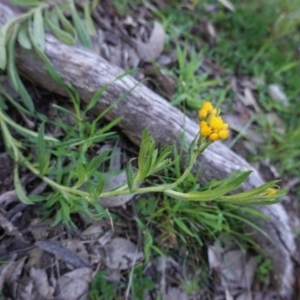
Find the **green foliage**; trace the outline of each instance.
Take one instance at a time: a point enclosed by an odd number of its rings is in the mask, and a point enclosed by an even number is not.
[[[216,239],[222,233],[227,234],[239,244],[252,245],[251,235],[240,230],[245,225],[266,234],[251,219],[251,217],[265,217],[255,210],[243,205],[258,204],[262,205],[277,203],[287,190],[278,190],[275,180],[250,191],[233,194],[249,176],[249,172],[236,173],[223,180],[213,181],[204,186],[199,185],[196,178],[190,172],[196,158],[208,145],[198,148],[198,135],[190,146],[185,169],[181,172],[180,161],[181,157],[172,146],[159,151],[154,138],[144,131],[138,156],[129,161],[126,168],[127,181],[115,190],[103,192],[106,173],[106,163],[113,158],[109,150],[91,156],[94,145],[118,140],[117,135],[111,130],[122,118],[106,123],[102,119],[111,107],[104,111],[90,123],[88,119],[89,114],[109,85],[101,87],[84,107],[80,101],[78,91],[62,80],[45,53],[45,30],[50,30],[63,44],[74,45],[78,40],[85,48],[91,48],[90,36],[96,34],[91,14],[98,0],[84,2],[82,11],[78,10],[74,1],[51,5],[44,1],[10,0],[15,4],[28,10],[3,26],[0,31],[0,70],[5,70],[14,89],[20,93],[22,103],[17,102],[0,85],[0,125],[6,150],[15,162],[13,178],[19,200],[29,205],[42,202],[46,218],[55,216],[53,225],[63,222],[72,226],[72,213],[80,213],[83,217],[102,218],[109,215],[98,203],[100,198],[129,194],[148,194],[136,204],[138,214],[136,218],[137,226],[143,231],[143,247],[146,264],[155,256],[162,255],[180,244],[190,255],[189,260],[196,256],[208,240]],[[277,13],[274,22],[274,7],[268,3],[263,4],[262,14],[255,13],[260,9],[261,2],[255,1],[244,5],[241,1],[234,1],[238,10],[234,13],[221,9],[212,18],[215,26],[219,28],[217,45],[212,50],[204,46],[197,52],[197,37],[190,35],[191,27],[204,16],[203,10],[196,11],[194,20],[187,11],[176,7],[181,1],[172,1],[174,7],[154,12],[162,21],[168,35],[176,40],[183,39],[183,46],[175,45],[179,65],[170,70],[163,70],[176,78],[177,90],[172,100],[173,105],[185,105],[198,110],[203,102],[196,99],[215,99],[219,104],[226,101],[229,89],[225,79],[211,79],[208,74],[197,72],[205,57],[210,55],[229,71],[252,75],[262,79],[267,83],[276,82],[287,87],[291,103],[289,108],[282,107],[270,99],[264,86],[259,87],[260,104],[267,111],[279,110],[289,128],[285,136],[276,133],[264,118],[258,118],[261,127],[271,131],[266,154],[275,161],[284,152],[281,171],[288,171],[297,175],[299,140],[298,107],[292,105],[300,91],[297,76],[299,64],[285,42],[295,45],[299,42],[294,26],[299,24],[299,10],[293,0],[289,0],[290,5],[284,5],[285,1],[280,1],[281,13]],[[55,122],[35,110],[34,104],[22,81],[16,68],[14,56],[16,42],[25,49],[35,51],[54,80],[66,90],[73,105],[72,112],[57,105],[53,105],[56,115]],[[121,283],[117,288],[105,279],[105,273],[101,270],[94,279],[89,296],[92,300],[111,299],[120,299],[127,287]],[[20,182],[20,167],[25,167],[48,185],[47,192],[42,195],[27,195]],[[154,289],[154,283],[142,275],[142,266],[136,266],[132,271],[131,294],[134,299],[144,299],[145,291]],[[34,120],[37,125],[36,131],[22,127],[8,114],[11,106]],[[260,259],[258,275],[261,280],[272,270],[271,262]],[[190,292],[200,288],[203,277],[182,284]],[[63,133],[58,139],[46,134],[49,126],[55,126]],[[128,8],[127,3],[116,2],[118,11],[124,14]],[[72,124],[62,121],[62,115],[72,118]],[[174,161],[169,158],[171,153],[180,158]],[[122,101],[131,90],[115,101]],[[134,71],[130,71],[121,75],[118,80]],[[71,20],[65,17],[66,12],[71,13]],[[166,49],[173,47],[167,40]],[[148,182],[146,187],[139,185]]]
[[[256,273],[257,278],[262,282],[266,284],[269,284],[270,279],[270,275],[273,269],[273,265],[271,260],[260,255],[259,254],[256,258],[257,263],[258,265]]]
[[[119,284],[117,288],[114,284],[108,281],[105,277],[105,271],[101,271],[96,274],[93,280],[89,294],[89,300],[114,300],[123,299],[122,294],[124,294],[124,289],[126,288],[125,284]],[[142,300],[145,299],[145,295],[146,291],[150,291],[154,289],[154,284],[151,279],[143,275],[143,270],[142,266],[135,266],[132,270],[132,281],[130,287],[131,295],[132,299]]]

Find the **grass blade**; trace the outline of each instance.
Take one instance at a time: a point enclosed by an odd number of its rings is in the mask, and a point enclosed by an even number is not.
[[[85,47],[89,49],[93,48],[92,47],[91,41],[87,31],[84,26],[81,20],[75,7],[74,2],[72,2],[70,7],[71,11],[72,18],[75,26],[76,32],[77,32],[80,43]]]
[[[18,165],[16,165],[14,169],[13,180],[14,178],[14,184],[15,190],[20,201],[24,203],[29,205],[34,203],[26,196],[26,195],[21,184],[19,176],[19,172]]]

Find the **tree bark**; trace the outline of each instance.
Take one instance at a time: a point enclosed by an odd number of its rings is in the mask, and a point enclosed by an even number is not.
[[[174,142],[182,147],[183,141],[187,144],[191,143],[198,131],[198,124],[193,121],[176,108],[172,106],[164,99],[130,76],[115,81],[116,77],[125,72],[118,67],[112,65],[98,55],[82,47],[71,47],[63,44],[47,33],[46,38],[46,54],[61,77],[66,82],[71,84],[78,90],[83,101],[88,102],[96,90],[105,85],[110,85],[98,102],[94,111],[99,113],[110,106],[113,106],[104,117],[111,121],[120,116],[124,116],[119,125],[122,130],[134,144],[140,144],[142,132],[146,126],[156,139],[161,146]],[[291,257],[295,257],[296,248],[287,213],[281,203],[269,206],[254,207],[268,216],[268,220],[256,219],[256,223],[266,232],[269,238],[257,231],[254,237],[256,241],[273,261],[280,294],[288,298],[292,293],[294,281],[293,266]],[[205,183],[215,179],[221,179],[238,170],[253,170],[248,180],[242,189],[246,190],[260,185],[264,183],[258,172],[243,159],[220,142],[216,142],[210,146],[198,158],[194,168],[194,172],[201,167],[201,175],[198,181]],[[65,90],[57,84],[49,75],[45,67],[34,52],[16,47],[16,63],[21,72],[41,86],[49,90],[66,96]],[[0,2],[0,27],[15,14],[10,7]],[[121,101],[115,101],[130,90],[130,94]]]

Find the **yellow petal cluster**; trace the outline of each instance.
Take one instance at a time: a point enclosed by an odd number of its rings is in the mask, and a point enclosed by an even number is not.
[[[266,192],[268,196],[273,196],[277,194],[277,189],[273,188],[268,188],[267,187]]]
[[[227,138],[229,135],[228,126],[219,115],[218,112],[210,101],[205,101],[201,109],[199,111],[199,116],[200,124],[199,122],[200,131],[200,135],[207,138],[212,142],[219,140],[223,140]]]

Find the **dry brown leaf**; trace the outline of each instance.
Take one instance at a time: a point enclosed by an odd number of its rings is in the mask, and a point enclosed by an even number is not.
[[[265,115],[267,119],[274,129],[274,130],[278,132],[279,134],[284,135],[286,131],[284,124],[282,120],[278,115],[279,114],[273,113],[272,112]]]
[[[30,225],[32,228],[30,231],[36,241],[43,240],[47,238],[51,229],[51,228],[50,224],[43,224],[41,220],[42,219],[36,218],[31,221]]]
[[[54,299],[54,291],[55,291],[54,287],[50,286],[47,275],[45,270],[41,269],[32,268],[30,271],[30,276],[33,282],[33,285],[35,290],[39,295],[40,296],[48,300]]]
[[[280,86],[276,84],[271,84],[269,85],[269,89],[268,91],[270,96],[274,101],[278,101],[282,102],[282,103],[286,108],[289,104],[289,101],[286,95],[282,90]]]
[[[172,300],[177,299],[184,300],[188,300],[190,299],[188,295],[184,290],[174,287],[170,287],[166,290],[168,291],[163,295],[163,300]]]
[[[17,194],[15,190],[9,190],[11,191],[4,192],[4,193],[0,195],[0,203],[1,207],[5,208],[7,205],[17,200],[18,198]]]
[[[72,300],[76,300],[80,299],[81,300],[88,299],[89,286],[93,278],[93,269],[85,267],[83,268],[79,268],[65,274],[60,278],[58,282],[60,287],[60,291],[62,299]]]
[[[82,237],[87,239],[90,240],[95,240],[99,238],[103,233],[103,226],[102,226],[98,224],[94,224],[89,226],[82,232]]]
[[[144,43],[140,41],[136,42],[137,46],[137,50],[138,54],[142,61],[146,62],[150,62],[155,60],[159,57],[162,52],[164,48],[165,33],[164,29],[160,23],[156,22],[154,22],[154,27],[153,29],[149,40],[148,43]]]
[[[238,300],[253,300],[252,293],[249,291],[247,291],[242,293],[235,299]]]
[[[73,253],[75,253],[82,258],[83,261],[88,262],[89,260],[89,255],[82,241],[73,239],[74,240],[67,239],[69,240],[63,240],[61,244]]]
[[[89,267],[89,262],[76,253],[71,251],[68,249],[62,246],[59,242],[51,241],[39,241],[35,243],[35,244],[42,249],[50,253],[51,253],[60,259],[71,265],[76,268],[85,267]]]
[[[242,99],[244,103],[244,105],[249,106],[253,106],[256,112],[260,111],[259,110],[259,107],[257,103],[256,99],[251,89],[249,88],[244,88],[244,97]]]
[[[130,241],[124,238],[119,237],[113,239],[110,243],[105,246],[106,256],[105,263],[107,268],[111,269],[120,270],[125,270],[133,266],[137,263],[141,261],[144,257],[142,252],[138,251],[137,246]]]
[[[19,240],[24,241],[24,238],[21,232],[8,220],[0,213],[0,226],[3,230],[4,228],[5,233],[10,236],[14,236],[15,238]]]
[[[42,263],[42,258],[44,251],[40,248],[36,247],[32,249],[31,249],[28,254],[28,259],[26,265],[27,268],[31,269],[31,267],[33,267],[37,268],[41,267]]]
[[[213,246],[209,246],[208,249],[208,261],[210,269],[217,270],[218,270],[222,262],[222,255],[223,249],[219,246],[215,245]]]

